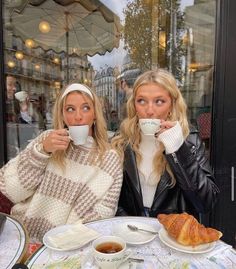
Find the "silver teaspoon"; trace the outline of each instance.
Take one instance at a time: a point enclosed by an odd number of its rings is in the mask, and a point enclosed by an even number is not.
[[[143,231],[148,232],[152,234],[158,234],[158,232],[148,230],[140,228],[136,227],[138,226],[128,224],[127,226],[130,230],[135,231]]]

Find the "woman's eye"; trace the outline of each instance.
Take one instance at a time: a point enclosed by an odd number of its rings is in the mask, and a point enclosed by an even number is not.
[[[71,107],[67,107],[66,110],[68,112],[73,112],[75,110]]]
[[[154,102],[158,105],[162,105],[165,101],[161,99],[158,99]]]
[[[143,99],[137,99],[137,103],[143,105],[141,104],[145,104],[145,100]]]
[[[84,110],[82,111],[89,111],[90,110],[90,106],[86,105],[85,106],[84,105],[82,109]]]

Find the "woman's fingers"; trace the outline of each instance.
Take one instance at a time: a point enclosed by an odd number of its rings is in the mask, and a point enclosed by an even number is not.
[[[171,121],[167,121],[161,120],[161,126],[160,131],[155,135],[157,138],[158,134],[162,133],[167,130],[175,126],[176,124],[176,122]]]
[[[70,139],[66,130],[64,129],[60,129],[58,130],[54,130],[51,132],[49,134],[45,139],[43,142],[43,146],[45,151],[48,152],[54,152],[57,150],[63,150],[67,149],[68,145],[69,145]]]

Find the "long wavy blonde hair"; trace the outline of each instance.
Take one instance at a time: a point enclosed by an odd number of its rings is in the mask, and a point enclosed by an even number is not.
[[[140,128],[138,123],[139,119],[136,112],[135,105],[135,100],[137,92],[140,86],[149,84],[154,83],[166,90],[169,94],[172,100],[171,111],[169,114],[168,119],[170,121],[179,121],[183,131],[184,138],[188,137],[189,131],[189,126],[187,118],[187,107],[185,102],[180,91],[177,86],[176,81],[172,74],[167,71],[163,69],[159,69],[154,71],[147,71],[139,76],[136,80],[133,87],[133,93],[127,102],[127,117],[123,121],[120,126],[120,132],[117,136],[113,138],[112,143],[112,147],[115,148],[120,155],[123,160],[124,156],[124,151],[128,144],[129,144],[135,153],[137,160],[138,166],[142,158],[139,148],[139,145],[141,141],[141,133]],[[166,160],[163,154],[164,148],[163,144],[159,143],[161,144],[153,159],[153,164],[154,172],[158,175],[162,175],[166,168],[171,176],[172,180],[172,185],[174,185],[175,181],[174,177]]]
[[[90,99],[94,107],[95,115],[96,119],[92,127],[92,136],[94,139],[97,146],[96,149],[99,155],[98,159],[102,161],[102,155],[103,157],[105,152],[109,147],[106,122],[104,118],[101,104],[99,100],[94,91],[89,88],[85,85],[84,86],[88,88],[91,93],[93,98],[84,92],[79,90],[79,89],[74,91],[80,93]],[[63,93],[69,85],[57,96],[53,111],[53,128],[58,129],[67,128],[67,127],[64,121],[63,109],[67,95],[62,98]],[[65,161],[65,156],[69,148],[65,151],[61,150],[56,151],[52,156],[53,160],[62,166],[65,166],[64,159]]]

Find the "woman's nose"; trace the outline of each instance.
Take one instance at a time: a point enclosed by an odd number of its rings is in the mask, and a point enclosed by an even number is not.
[[[75,120],[79,123],[82,119],[82,113],[81,115],[80,111],[76,111],[75,118]]]
[[[149,116],[152,116],[154,113],[153,106],[151,102],[150,105],[149,103],[146,110],[147,116],[151,117]]]

